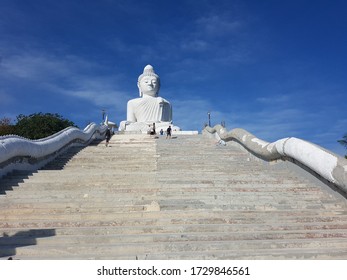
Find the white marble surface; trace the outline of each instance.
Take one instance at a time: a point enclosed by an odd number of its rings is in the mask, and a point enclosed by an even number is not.
[[[337,156],[330,153],[318,146],[303,140],[296,138],[292,137],[290,138],[286,138],[285,141],[279,141],[275,142],[276,149],[281,155],[288,156],[297,160],[327,179],[335,184],[336,180],[333,176],[333,170],[336,168],[338,159]]]
[[[35,164],[35,166],[31,166],[27,161],[28,158],[37,159],[38,162],[42,158],[49,158],[51,155],[56,156],[56,152],[70,144],[78,141],[82,143],[87,143],[95,139],[102,138],[108,126],[102,126],[92,123],[86,127],[83,131],[74,127],[67,128],[49,137],[37,140],[31,140],[14,135],[4,136],[0,137],[0,177],[11,171],[16,169],[23,170],[34,170],[41,164],[39,163]],[[43,163],[48,160],[43,159]]]
[[[147,65],[144,69],[143,73],[139,76],[137,85],[139,89],[139,98],[129,100],[127,104],[127,120],[121,122],[119,128],[120,131],[136,131],[147,132],[148,126],[155,123],[157,128],[162,128],[165,130],[170,124],[173,128],[173,130],[180,130],[180,128],[172,125],[172,106],[169,101],[159,96],[160,84],[160,79],[151,65]]]
[[[347,193],[347,160],[315,144],[293,137],[284,138],[271,143],[267,142],[256,137],[244,129],[238,128],[232,130],[228,132],[222,127],[218,125],[213,128],[207,127],[203,130],[203,134],[207,135],[227,141],[235,141],[241,144],[254,155],[265,160],[270,161],[281,159],[290,158],[294,160],[294,163],[298,162],[313,171],[326,180],[335,184]]]

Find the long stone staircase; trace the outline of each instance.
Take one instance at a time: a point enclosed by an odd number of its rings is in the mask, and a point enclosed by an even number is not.
[[[0,235],[0,258],[29,259],[244,259],[347,259],[347,199],[325,185],[315,183],[292,171],[255,160],[235,145],[217,146],[214,141],[199,135],[156,139],[147,135],[113,135],[109,147],[105,147],[105,142],[96,143],[84,148],[72,148],[43,169],[33,173],[16,172],[0,180]]]

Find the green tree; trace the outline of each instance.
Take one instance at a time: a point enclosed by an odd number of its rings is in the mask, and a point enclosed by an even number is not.
[[[340,144],[347,148],[347,132],[343,137],[343,139],[337,141],[340,143]],[[344,157],[347,158],[347,155]]]
[[[11,124],[11,119],[6,117],[5,117],[1,119],[0,120],[0,136],[6,135],[13,134],[15,133],[15,129],[14,125]]]
[[[46,114],[40,113],[36,113],[28,116],[22,115],[17,116],[17,122],[15,126],[15,134],[30,139],[39,139],[44,138],[62,130],[67,127],[72,126],[76,126],[74,123],[64,118],[58,114],[44,113]]]

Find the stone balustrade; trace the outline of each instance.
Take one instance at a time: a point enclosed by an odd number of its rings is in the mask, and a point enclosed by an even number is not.
[[[36,140],[31,140],[15,135],[9,135],[0,137],[0,178],[13,170],[24,170],[33,171],[43,166],[65,150],[73,145],[86,145],[92,141],[98,139],[103,139],[107,128],[107,126],[91,123],[83,130],[73,127],[69,127],[55,134],[45,138]]]
[[[210,127],[204,127],[203,134],[215,137],[218,141],[222,140],[226,142],[230,141],[234,141],[240,144],[253,155],[266,161],[284,160],[288,160],[301,167],[320,178],[332,183],[345,193],[347,193],[347,159],[337,155],[332,152],[312,143],[293,137],[284,138],[271,143],[262,140],[256,137],[244,129],[238,128],[228,131],[220,125],[217,125],[212,128]]]

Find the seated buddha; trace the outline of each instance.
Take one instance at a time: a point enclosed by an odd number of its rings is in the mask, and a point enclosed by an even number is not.
[[[160,78],[154,71],[153,67],[151,65],[147,65],[144,69],[143,73],[139,76],[137,85],[139,89],[139,98],[129,100],[127,104],[127,120],[121,122],[119,129],[123,131],[136,131],[147,132],[149,126],[155,124],[157,129],[166,128],[170,125],[172,126],[172,105],[165,99],[158,96],[160,85]],[[181,130],[177,127],[174,127],[173,130]]]

